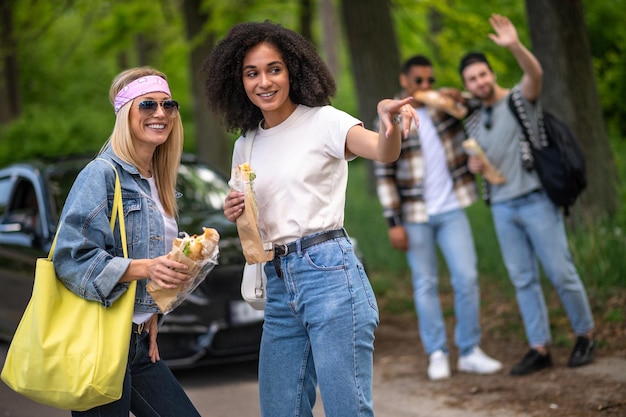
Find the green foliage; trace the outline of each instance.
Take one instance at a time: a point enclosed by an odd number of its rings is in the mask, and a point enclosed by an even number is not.
[[[206,29],[212,31],[217,34],[219,38],[225,35],[234,24],[244,21],[256,21],[258,22],[268,20],[279,23],[285,27],[294,30],[298,30],[299,2],[290,0],[257,1],[251,0],[234,0],[226,1],[204,0],[204,9],[208,11],[213,17],[207,24]]]
[[[394,8],[397,36],[400,42],[401,59],[404,60],[416,54],[423,54],[432,59],[435,68],[438,86],[463,87],[458,71],[459,60],[468,51],[482,51],[487,55],[494,70],[498,75],[503,85],[512,85],[519,81],[521,71],[510,53],[505,52],[488,38],[488,34],[493,32],[488,19],[493,12],[507,15],[515,25],[523,42],[529,45],[524,3],[513,0],[489,0],[481,2],[454,0],[444,2],[436,0],[425,0],[417,2],[410,0],[394,0]]]
[[[622,211],[612,218],[608,219],[585,219],[584,225],[578,228],[569,234],[570,247],[580,275],[586,283],[596,290],[602,296],[609,295],[612,290],[617,287],[626,288],[626,259],[623,254],[626,246],[626,212]],[[624,157],[626,153],[626,142],[616,137],[612,141],[612,145],[616,167],[620,180],[620,187],[618,191],[621,197],[622,207],[626,202],[626,161]]]
[[[54,156],[74,153],[97,152],[107,138],[111,128],[112,120],[105,120],[85,107],[75,106],[71,109],[62,109],[52,110],[44,106],[30,106],[22,118],[8,126],[2,133],[3,138],[0,142],[0,153],[5,159],[5,163],[15,160],[28,159],[34,156]],[[74,117],[66,117],[69,112]]]
[[[21,89],[24,110],[20,119],[0,128],[0,165],[16,160],[29,158],[98,150],[109,136],[115,117],[108,96],[110,84],[115,75],[127,67],[149,65],[167,73],[172,92],[182,104],[181,112],[183,120],[190,121],[188,71],[186,66],[188,51],[182,31],[182,21],[166,5],[161,8],[139,2],[97,2],[80,0],[66,4],[57,5],[47,2],[36,2],[38,20],[33,18],[33,5],[26,2],[16,2],[15,17],[19,56]],[[147,44],[144,40],[137,45],[142,36],[151,39]],[[188,133],[194,127],[187,121],[186,128]],[[154,51],[150,55],[144,49]]]
[[[626,0],[593,1],[587,0],[585,4],[585,16],[588,28],[589,37],[598,88],[606,121],[610,131],[614,131],[621,136],[626,136],[626,126],[622,121],[626,116],[626,102],[622,99],[626,94],[626,79],[623,74],[626,67],[626,31],[623,24],[626,19]]]

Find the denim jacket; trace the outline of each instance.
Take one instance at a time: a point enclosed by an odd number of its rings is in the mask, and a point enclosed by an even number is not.
[[[120,177],[128,253],[128,259],[124,258],[118,222],[112,233],[110,226],[115,185],[115,172],[108,162],[96,159],[90,162],[78,175],[71,189],[63,208],[53,260],[57,275],[71,291],[86,299],[99,302],[108,308],[128,287],[128,283],[117,283],[130,265],[131,259],[154,258],[166,254],[164,219],[152,198],[148,181],[141,178],[136,167],[119,159],[109,147],[98,157],[113,162]],[[159,309],[146,289],[147,279],[137,280],[135,312],[158,313]]]

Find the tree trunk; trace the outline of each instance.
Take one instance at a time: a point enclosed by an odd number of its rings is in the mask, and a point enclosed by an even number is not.
[[[587,171],[588,185],[581,197],[581,202],[574,207],[574,219],[578,221],[587,218],[595,219],[616,213],[618,206],[616,189],[617,176],[609,141],[607,136],[593,70],[591,53],[581,0],[526,0],[527,12],[534,53],[542,64],[544,72],[542,99],[544,106],[568,124],[576,134],[585,154]]]
[[[337,11],[333,2],[333,0],[320,0],[320,14],[322,18],[322,47],[323,57],[332,75],[336,78],[339,73],[338,43],[339,31],[338,26]]]
[[[210,164],[225,175],[229,176],[232,156],[231,151],[232,147],[227,134],[218,117],[208,110],[204,93],[204,79],[201,73],[201,69],[203,62],[214,46],[215,40],[214,34],[202,35],[203,25],[209,20],[209,14],[201,9],[202,0],[183,0],[183,13],[186,23],[187,37],[192,46],[190,57],[191,101],[195,122],[196,153],[199,159]]]
[[[21,113],[21,96],[19,70],[17,54],[17,46],[13,31],[13,9],[14,1],[10,0],[0,0],[0,125],[5,124],[19,117]]]
[[[314,13],[314,8],[312,0],[300,0],[300,11],[299,15],[300,25],[300,34],[313,42],[312,26],[312,22]]]
[[[377,115],[376,110],[377,103],[382,99],[392,97],[398,89],[399,54],[391,16],[389,0],[342,0],[342,16],[346,32],[359,107],[359,116],[367,127],[371,127]]]
[[[352,66],[353,76],[358,101],[359,117],[367,128],[371,128],[377,115],[377,104],[381,99],[393,97],[398,88],[398,74],[400,66],[399,53],[393,26],[389,0],[342,0],[342,18],[344,23]],[[368,172],[368,191],[370,195],[376,195],[375,182],[372,164],[370,160]]]

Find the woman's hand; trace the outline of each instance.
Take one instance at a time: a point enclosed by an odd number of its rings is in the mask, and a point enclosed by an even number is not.
[[[148,260],[147,271],[147,276],[161,288],[172,289],[176,288],[180,285],[186,283],[191,277],[188,272],[188,266],[182,263],[169,259],[166,255]]]
[[[151,359],[152,363],[154,363],[160,360],[160,357],[157,343],[158,325],[158,315],[154,314],[145,324],[147,331],[149,335],[149,355]]]
[[[228,220],[232,222],[236,222],[236,219],[242,214],[244,207],[244,193],[231,190],[225,199],[225,203],[223,207],[224,214]]]
[[[408,137],[411,125],[411,121],[415,121],[416,129],[419,125],[419,119],[417,113],[413,107],[409,104],[413,99],[412,97],[408,97],[401,100],[383,99],[378,103],[377,110],[380,120],[381,126],[385,128],[385,137],[389,137],[392,133],[394,125],[392,121],[396,116],[400,115],[404,138]]]

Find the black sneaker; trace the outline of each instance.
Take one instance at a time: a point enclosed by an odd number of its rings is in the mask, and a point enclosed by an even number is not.
[[[591,363],[593,359],[594,343],[593,339],[588,338],[583,336],[578,336],[573,350],[570,356],[568,363],[568,367],[577,367],[585,365]]]
[[[540,370],[547,367],[551,367],[552,365],[551,357],[549,352],[545,355],[541,355],[538,351],[534,349],[530,349],[520,362],[513,367],[510,372],[510,375],[517,376],[529,374]]]

